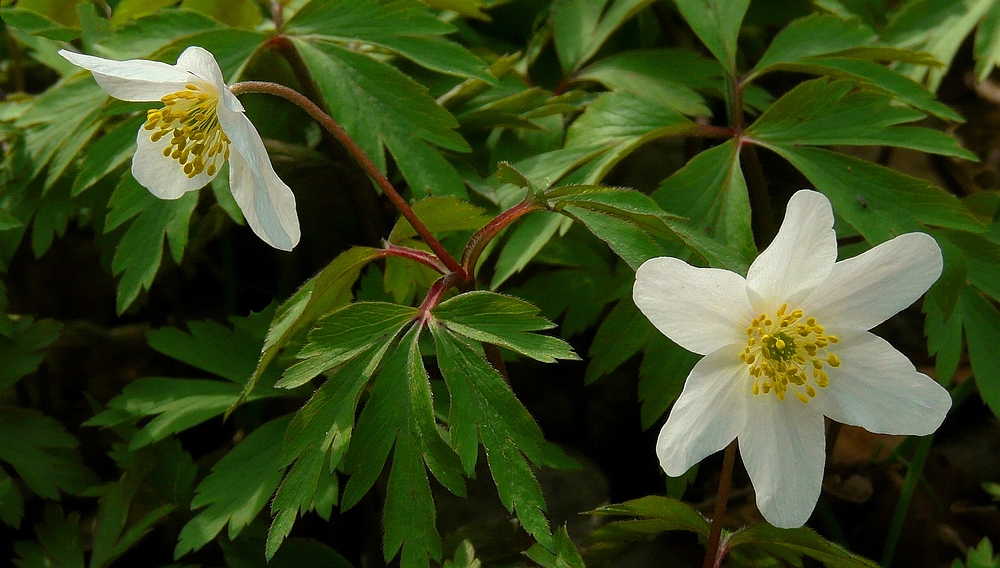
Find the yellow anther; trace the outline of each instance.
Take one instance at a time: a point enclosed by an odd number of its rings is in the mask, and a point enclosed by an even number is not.
[[[754,395],[774,393],[779,400],[785,400],[785,395],[789,392],[804,403],[816,397],[819,389],[829,386],[829,378],[823,366],[838,367],[841,360],[827,349],[840,341],[837,337],[824,335],[824,329],[814,317],[804,318],[803,309],[789,310],[786,302],[771,313],[761,313],[752,319],[746,329],[748,339],[739,356],[741,361],[748,366],[748,375],[754,378],[750,388]]]

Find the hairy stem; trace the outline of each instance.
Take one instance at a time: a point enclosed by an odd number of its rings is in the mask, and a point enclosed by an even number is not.
[[[276,35],[268,42],[288,63],[300,85],[303,94],[310,100],[316,103],[327,115],[330,109],[323,108],[322,98],[307,66],[290,40],[283,35]],[[381,241],[382,237],[387,231],[379,202],[375,192],[365,191],[351,191],[351,197],[360,214],[361,226],[366,244],[373,246]],[[360,186],[369,183],[368,178],[359,165],[352,167],[351,158],[347,155],[347,151],[329,131],[322,130],[323,140],[320,148],[333,158],[334,162],[343,163],[353,185]],[[276,28],[280,31],[284,24],[278,25],[281,14],[281,5],[277,2],[272,2],[272,8],[279,10],[275,15]]]
[[[735,438],[727,447],[724,454],[723,463],[710,533],[706,549],[706,554],[703,564],[703,568],[714,568],[720,565],[722,557],[719,546],[722,528],[726,511],[737,446]]]
[[[498,215],[473,235],[470,239],[462,255],[462,264],[468,278],[474,278],[476,264],[489,242],[514,221],[528,213],[543,209],[541,205],[534,202],[534,197],[530,191],[522,201]]]
[[[446,291],[450,288],[458,284],[461,280],[461,274],[454,272],[450,272],[435,282],[430,288],[419,308],[415,320],[422,322],[426,322],[430,317],[430,312],[440,301]]]
[[[442,274],[448,273],[448,271],[439,258],[424,251],[407,247],[397,245],[389,242],[384,242],[384,250],[387,256],[395,256],[415,261],[425,265]]]
[[[463,268],[431,233],[389,181],[339,124],[312,101],[294,89],[275,83],[259,81],[247,81],[233,84],[229,89],[236,95],[250,93],[263,93],[282,97],[294,103],[304,110],[340,142],[350,154],[376,183],[400,213],[411,225],[449,270],[465,278],[466,274]]]

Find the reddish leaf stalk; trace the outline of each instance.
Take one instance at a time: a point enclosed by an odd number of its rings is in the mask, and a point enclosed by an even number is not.
[[[438,257],[421,250],[400,246],[386,241],[384,245],[385,256],[395,256],[412,260],[421,263],[442,274],[448,274],[448,270]]]
[[[459,274],[454,272],[450,272],[434,283],[430,288],[419,308],[415,319],[419,322],[427,322],[430,318],[430,312],[440,301],[445,292],[450,288],[458,284],[461,279]]]
[[[304,110],[341,143],[350,154],[376,183],[397,209],[449,270],[465,279],[467,275],[463,268],[431,233],[389,181],[363,151],[334,119],[309,99],[294,89],[275,83],[259,81],[247,81],[234,84],[229,88],[234,95],[249,93],[263,93],[282,97],[294,103]]]
[[[470,239],[462,256],[462,263],[467,279],[474,279],[475,267],[482,253],[490,241],[497,236],[500,232],[514,221],[528,213],[543,209],[540,204],[535,203],[533,194],[529,191],[528,195],[522,201],[498,215],[473,235]]]
[[[733,440],[725,450],[723,463],[710,533],[706,549],[706,554],[703,564],[703,568],[719,568],[726,552],[720,548],[720,537],[726,511],[737,445],[737,441]]]

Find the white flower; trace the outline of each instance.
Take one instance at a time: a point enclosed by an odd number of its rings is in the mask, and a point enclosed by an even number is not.
[[[293,193],[274,172],[260,136],[244,113],[244,108],[227,87],[218,64],[212,54],[200,47],[191,46],[180,55],[176,65],[146,60],[116,61],[60,50],[59,54],[73,64],[91,71],[98,84],[111,96],[125,101],[163,101],[164,108],[148,111],[147,120],[137,135],[138,148],[133,158],[132,172],[137,181],[160,199],[176,199],[189,191],[200,189],[216,176],[226,159],[230,159],[230,187],[233,195],[253,231],[269,245],[282,250],[290,250],[299,242],[300,234]]]
[[[638,269],[633,294],[635,303],[659,330],[683,348],[705,356],[693,369],[657,440],[657,454],[664,472],[675,477],[737,438],[741,455],[756,492],[758,507],[766,520],[779,527],[798,527],[809,518],[820,493],[825,457],[824,415],[842,423],[860,426],[876,433],[926,435],[937,429],[952,404],[948,392],[929,377],[916,371],[911,362],[884,340],[867,331],[917,300],[942,273],[942,255],[933,238],[920,232],[901,235],[853,258],[838,262],[831,204],[821,193],[805,190],[797,192],[788,203],[785,220],[773,242],[753,263],[746,278],[727,270],[693,267],[679,259],[666,257],[650,259]]]

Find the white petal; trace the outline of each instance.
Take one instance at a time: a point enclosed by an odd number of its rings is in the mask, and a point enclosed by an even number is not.
[[[809,190],[800,190],[794,194],[788,203],[784,220],[775,238],[750,266],[747,277],[747,286],[756,305],[759,300],[765,300],[767,305],[787,302],[791,308],[813,289],[826,279],[836,259],[837,248],[832,208],[828,199],[820,193]]]
[[[231,93],[226,85],[221,69],[213,55],[208,51],[198,46],[190,46],[178,58],[177,66],[200,78],[203,82],[211,85],[215,94],[219,96],[226,107],[235,112],[244,112],[244,108],[237,98]]]
[[[724,346],[745,342],[745,329],[752,317],[752,310],[746,292],[745,280],[739,275],[726,270],[694,267],[681,260],[669,256],[649,259],[637,269],[633,293],[634,302],[655,327],[679,345],[690,351],[700,354],[708,354]]]
[[[835,351],[841,363],[838,368],[829,369],[829,386],[818,390],[817,396],[811,403],[826,415],[839,422],[859,426],[875,433],[923,436],[934,432],[940,425],[952,404],[948,391],[928,376],[917,372],[910,360],[883,339],[868,332],[860,332],[847,336],[843,336]]]
[[[154,143],[150,138],[151,132],[140,127],[137,137],[137,150],[133,157],[131,170],[136,180],[154,195],[162,199],[177,199],[187,192],[199,189],[211,181],[215,177],[203,172],[191,179],[183,171],[183,167],[176,160],[164,156],[162,151],[169,144],[170,136],[164,136]]]
[[[712,353],[697,363],[686,380],[684,389],[674,406],[658,437],[656,451],[661,467],[669,476],[680,476],[696,463],[727,446],[742,430],[746,422],[746,403],[751,394],[749,385],[747,367],[739,358],[739,348],[731,346]]]
[[[753,396],[748,405],[749,418],[744,429],[739,435],[740,453],[755,490],[758,509],[767,521],[776,527],[791,528],[802,526],[812,513],[820,493],[825,459],[825,434],[823,417],[816,410],[792,397],[782,401],[772,394]]]
[[[59,54],[73,64],[92,71],[95,81],[110,95],[121,100],[132,101],[156,101],[161,99],[164,95],[184,90],[184,85],[196,78],[189,73],[172,65],[156,61],[140,60],[115,61],[72,52],[60,49]]]
[[[917,300],[940,276],[943,264],[940,248],[933,238],[923,233],[910,233],[899,236],[855,257],[836,263],[828,279],[803,302],[803,308],[810,314],[835,323],[838,328],[867,330],[881,323]]]
[[[300,228],[296,212],[294,195],[290,189],[277,175],[274,171],[260,136],[244,114],[231,111],[220,105],[217,110],[221,126],[232,142],[230,161],[230,183],[232,193],[252,230],[263,240],[274,248],[289,251],[299,242]]]

